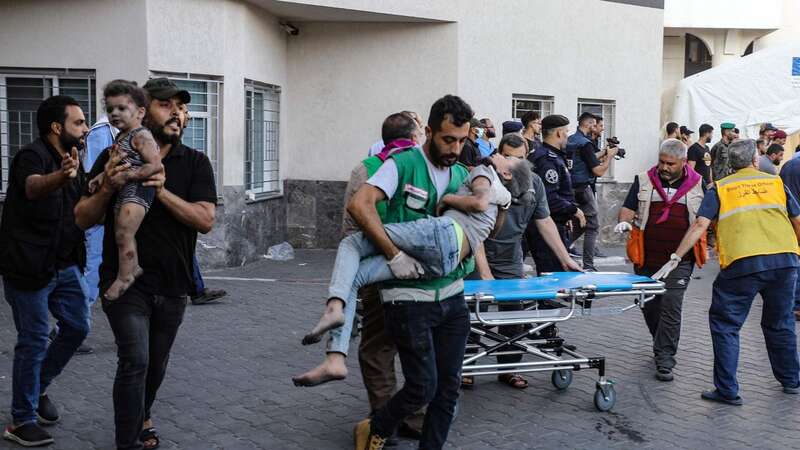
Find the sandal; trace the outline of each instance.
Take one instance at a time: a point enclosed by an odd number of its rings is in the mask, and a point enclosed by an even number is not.
[[[498,377],[498,381],[516,389],[524,389],[528,387],[528,381],[518,374],[499,374]]]
[[[473,389],[475,385],[475,380],[473,376],[462,376],[461,383],[462,390],[463,389]]]
[[[139,438],[142,443],[145,450],[151,450],[159,448],[160,444],[160,439],[155,428],[151,427],[152,428],[143,429],[140,434]],[[149,441],[151,444],[147,445]]]

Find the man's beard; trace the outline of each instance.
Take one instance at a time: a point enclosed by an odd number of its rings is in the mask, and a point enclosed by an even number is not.
[[[174,147],[180,143],[183,131],[183,129],[179,120],[173,118],[165,122],[162,126],[158,126],[152,123],[148,123],[147,125],[157,142],[162,145],[168,144]],[[166,131],[167,126],[173,122],[177,124],[180,130],[178,134],[172,134]]]
[[[83,151],[84,145],[80,137],[76,138],[67,134],[66,132],[63,132],[58,138],[63,150],[68,153],[72,151],[70,150],[74,147],[79,151]]]
[[[450,167],[454,165],[458,160],[457,156],[452,158],[448,161],[443,160],[443,156],[441,151],[436,145],[435,140],[431,137],[429,144],[429,152],[432,163],[436,166],[446,167]]]
[[[486,133],[486,137],[491,138],[495,138],[496,136],[496,135],[495,131],[488,131],[487,129]]]

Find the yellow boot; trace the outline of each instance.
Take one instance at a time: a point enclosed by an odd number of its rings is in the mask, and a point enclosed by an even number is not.
[[[364,419],[357,424],[354,429],[354,436],[355,450],[383,450],[387,438],[380,437],[380,436],[371,432],[371,419]]]

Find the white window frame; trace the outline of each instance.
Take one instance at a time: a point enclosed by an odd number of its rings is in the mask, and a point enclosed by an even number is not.
[[[516,119],[520,119],[524,113],[531,110],[529,109],[519,109],[519,102],[524,101],[533,101],[541,103],[541,108],[532,110],[533,111],[539,112],[541,119],[549,115],[553,114],[555,100],[553,96],[536,95],[526,94],[512,94],[512,118]]]
[[[215,179],[218,198],[222,199],[223,193],[222,173],[223,157],[222,122],[223,118],[223,81],[222,77],[189,73],[182,73],[153,71],[150,78],[165,77],[176,82],[184,81],[205,82],[206,92],[193,92],[195,94],[205,94],[208,101],[206,111],[189,111],[190,119],[205,119],[205,133],[206,149],[205,153],[209,158]],[[212,114],[211,108],[216,109],[216,115]],[[189,90],[190,95],[194,94]]]
[[[246,79],[244,84],[245,94],[245,126],[244,130],[245,136],[244,182],[247,198],[251,201],[275,197],[282,195],[282,187],[280,169],[280,154],[281,90],[279,86]],[[248,92],[251,99],[256,92],[266,95],[275,95],[276,110],[264,110],[265,116],[264,123],[271,122],[274,129],[274,142],[269,142],[269,133],[264,132],[262,138],[264,167],[269,163],[273,163],[275,167],[274,171],[262,168],[262,175],[261,186],[255,186],[253,166],[253,159],[251,143],[254,138],[253,133],[254,127],[250,126],[251,134],[247,133],[248,120],[248,109],[254,109],[253,101],[248,99]],[[266,113],[273,113],[277,120],[266,120]],[[263,186],[275,183],[276,189],[268,189]],[[270,151],[274,154],[274,158],[269,158]],[[266,176],[274,172],[274,176]]]
[[[599,114],[603,117],[604,127],[603,135],[598,139],[598,147],[602,149],[606,146],[606,138],[612,137],[616,135],[616,126],[615,122],[616,114],[616,100],[601,99],[579,98],[577,102],[577,116],[586,111],[596,114],[596,111],[599,106],[601,113]],[[600,180],[607,181],[614,180],[615,165],[615,161],[612,160],[606,173]]]
[[[96,120],[97,104],[95,71],[84,69],[38,69],[16,68],[0,68],[0,161],[2,161],[2,170],[0,170],[0,199],[4,198],[8,187],[9,171],[11,161],[9,136],[10,137],[7,84],[6,78],[25,78],[50,80],[50,86],[44,85],[42,89],[42,100],[54,95],[60,95],[60,79],[86,79],[88,83],[87,88],[88,95],[87,110],[83,112],[86,117],[88,126],[92,125],[93,120]],[[31,125],[32,142],[38,135],[37,125],[34,121]]]

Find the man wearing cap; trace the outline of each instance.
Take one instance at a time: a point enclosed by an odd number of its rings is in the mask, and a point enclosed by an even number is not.
[[[165,374],[171,348],[184,315],[188,293],[193,292],[192,261],[198,232],[208,233],[214,224],[217,196],[212,168],[206,155],[183,145],[181,141],[190,95],[165,77],[148,80],[144,87],[150,97],[146,112],[145,123],[159,145],[164,172],[156,175],[144,184],[156,188],[156,197],[137,234],[139,262],[144,272],[122,296],[111,302],[103,300],[103,309],[107,316],[117,344],[118,361],[113,393],[115,418],[116,445],[119,450],[153,448],[159,445],[159,437],[149,418],[156,394]],[[124,184],[124,172],[121,180],[115,163],[118,159],[105,150],[98,158],[88,177],[92,178],[104,171],[106,181],[93,193],[86,190],[75,209],[76,223],[84,229],[105,220],[103,262],[100,268],[100,286],[102,291],[112,283],[117,273],[117,247],[114,240],[115,228],[113,209],[117,190]]]
[[[770,144],[777,144],[783,146],[785,146],[787,138],[787,135],[785,131],[781,130],[778,130],[774,132],[772,140]]]
[[[763,172],[773,175],[778,175],[778,167],[783,159],[784,149],[781,145],[775,144],[771,144],[764,155],[759,155],[758,164],[758,169]]]
[[[464,143],[461,154],[459,156],[459,162],[465,165],[470,170],[475,167],[482,158],[478,146],[477,141],[482,138],[485,132],[484,126],[478,119],[472,118],[470,121],[470,128],[468,137]]]
[[[733,173],[717,182],[705,195],[696,219],[667,263],[653,275],[654,280],[666,277],[705,234],[712,221],[716,222],[717,244],[721,269],[713,285],[709,321],[714,353],[713,377],[715,389],[702,392],[701,397],[706,400],[733,405],[743,405],[736,377],[739,353],[739,332],[747,317],[756,293],[763,298],[761,325],[773,374],[786,394],[800,394],[799,364],[793,309],[798,266],[798,236],[800,232],[800,206],[780,178],[756,171],[757,155],[754,141],[747,139],[733,142],[726,149]]]
[[[567,128],[569,121],[564,115],[549,115],[542,120],[542,126],[543,144],[541,149],[529,155],[528,159],[533,163],[535,172],[544,182],[548,204],[552,218],[555,223],[562,241],[567,244],[567,224],[575,217],[581,226],[585,226],[586,222],[584,214],[576,205],[565,152],[568,137]],[[540,236],[532,220],[526,231],[526,240],[535,262],[537,273],[560,271],[564,269],[562,263],[551,248]]]
[[[735,127],[735,124],[728,122],[720,124],[721,134],[721,140],[714,145],[711,150],[712,166],[712,177],[715,182],[733,173],[733,171],[730,167],[728,159],[728,153],[727,149],[734,139],[733,131]]]
[[[694,132],[694,131],[685,126],[680,126],[679,130],[680,132],[680,140],[688,147],[692,145],[691,136]]]
[[[520,121],[514,120],[507,120],[509,121],[504,121],[502,125],[502,129],[503,135],[510,133],[520,133],[523,129],[523,125]],[[530,148],[527,150],[532,151]]]
[[[760,127],[759,134],[759,139],[765,141],[766,147],[770,146],[774,133],[779,130],[775,127],[774,127],[772,123],[765,123]]]
[[[578,117],[578,130],[567,138],[566,154],[572,156],[572,166],[570,170],[570,175],[575,201],[585,217],[585,225],[572,224],[575,229],[571,241],[573,242],[585,233],[583,244],[583,269],[591,271],[597,270],[594,266],[594,251],[599,227],[597,203],[591,184],[596,178],[604,175],[608,169],[611,161],[617,153],[617,147],[609,147],[603,153],[599,152],[592,139],[592,132],[596,124],[596,116],[590,112],[585,112]]]

